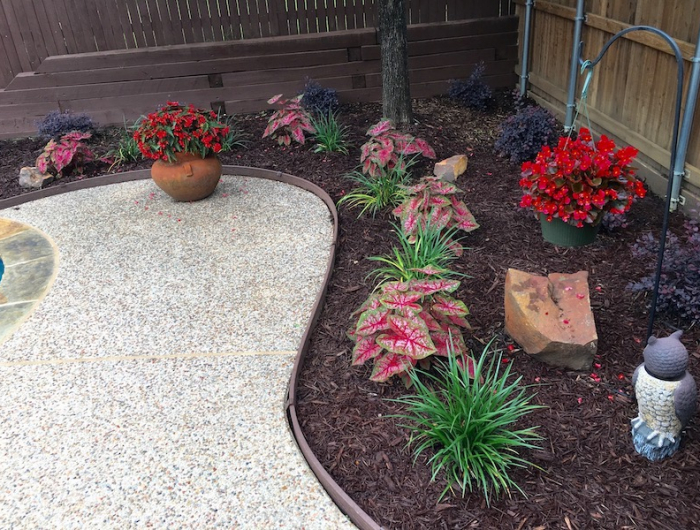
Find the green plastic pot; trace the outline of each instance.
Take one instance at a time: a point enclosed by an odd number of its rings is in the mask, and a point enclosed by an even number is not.
[[[572,247],[578,247],[588,245],[593,243],[600,228],[600,222],[594,225],[586,224],[580,228],[567,223],[558,218],[554,218],[549,222],[545,216],[539,215],[542,233],[544,240],[557,246]]]

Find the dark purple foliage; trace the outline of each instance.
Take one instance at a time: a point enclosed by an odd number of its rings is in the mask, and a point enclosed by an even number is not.
[[[301,105],[307,110],[319,114],[327,115],[336,110],[339,104],[336,90],[331,88],[324,88],[318,83],[308,78],[302,93]]]
[[[501,133],[495,144],[495,148],[499,155],[510,159],[511,162],[519,164],[525,161],[533,160],[544,145],[554,146],[558,139],[556,119],[550,112],[540,106],[528,106],[519,110],[516,114],[506,119],[501,125]]]
[[[658,311],[676,315],[687,321],[700,321],[700,232],[698,220],[688,220],[684,225],[685,231],[680,238],[670,232],[667,237],[657,304]],[[635,292],[646,291],[650,293],[653,289],[654,276],[660,242],[650,233],[638,239],[631,249],[633,256],[647,261],[649,275],[636,282],[628,283],[628,288]]]
[[[465,107],[482,110],[487,108],[492,99],[492,90],[482,79],[485,69],[485,65],[482,61],[474,69],[468,79],[464,80],[450,80],[449,97]]]
[[[90,132],[94,130],[94,124],[91,118],[87,114],[81,113],[75,114],[68,111],[63,112],[56,110],[46,115],[44,118],[36,122],[38,133],[43,136],[52,138],[56,138],[72,131],[86,132]]]

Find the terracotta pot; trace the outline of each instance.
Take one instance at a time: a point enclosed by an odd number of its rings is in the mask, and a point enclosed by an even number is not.
[[[176,163],[170,163],[158,159],[151,168],[151,176],[156,185],[176,201],[194,201],[204,199],[213,193],[220,179],[222,171],[222,166],[218,158],[214,155],[203,158],[191,153],[176,153]]]

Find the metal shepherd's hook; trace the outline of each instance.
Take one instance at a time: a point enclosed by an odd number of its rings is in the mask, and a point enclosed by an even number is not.
[[[683,60],[681,52],[676,42],[666,33],[656,28],[649,26],[633,26],[617,33],[607,42],[600,53],[594,60],[582,62],[582,70],[591,69],[598,64],[612,44],[619,38],[631,32],[638,31],[647,31],[661,37],[669,44],[673,51],[677,62],[677,81],[676,98],[671,148],[671,158],[667,189],[666,206],[664,213],[662,231],[660,238],[659,247],[652,299],[649,317],[646,340],[652,335],[665,247],[670,213],[673,185],[673,170],[677,151],[681,109],[683,82]]]

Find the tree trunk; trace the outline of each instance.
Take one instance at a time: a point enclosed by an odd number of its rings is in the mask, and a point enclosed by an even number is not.
[[[378,22],[381,41],[382,75],[382,92],[383,116],[391,120],[397,125],[410,123],[412,119],[412,114],[408,65],[407,40],[407,26],[405,4],[405,0],[378,0]]]

